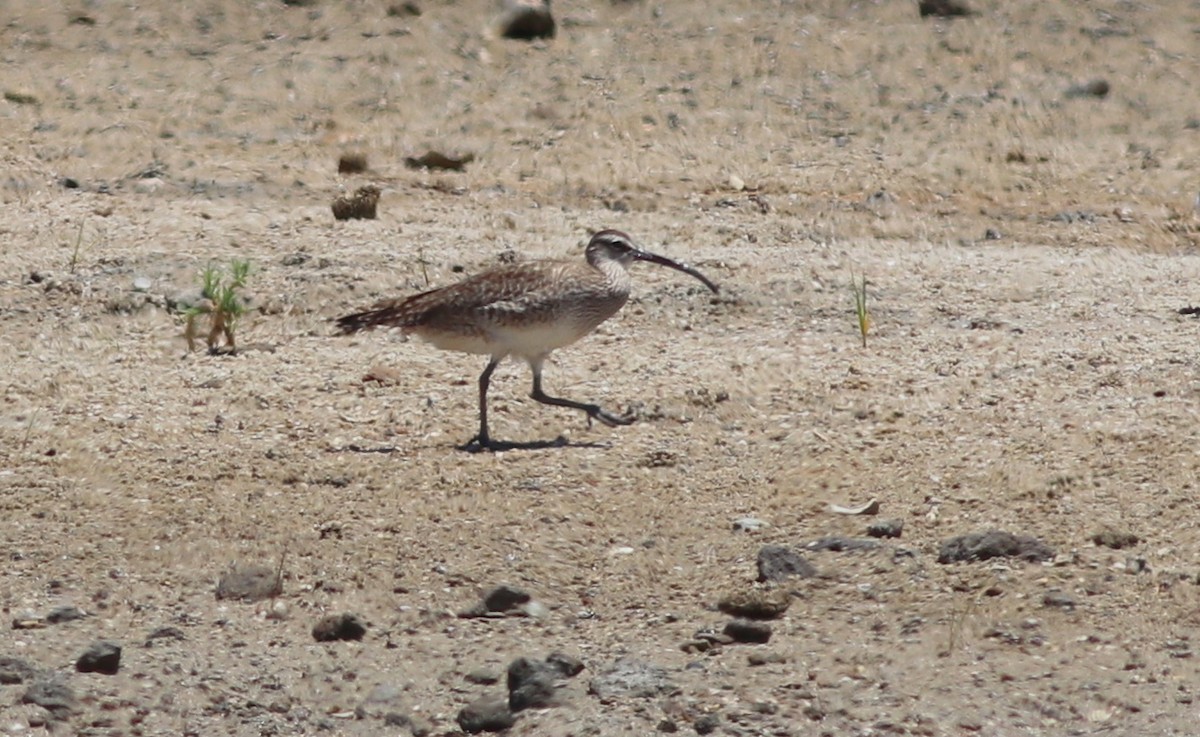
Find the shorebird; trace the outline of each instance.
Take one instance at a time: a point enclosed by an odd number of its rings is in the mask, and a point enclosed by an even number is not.
[[[631,424],[634,418],[612,414],[598,405],[546,395],[541,385],[544,362],[552,351],[578,341],[622,308],[629,296],[632,284],[627,268],[636,260],[656,263],[693,276],[716,294],[719,287],[691,266],[641,249],[627,234],[616,230],[603,230],[592,236],[585,250],[585,261],[541,260],[500,266],[470,277],[455,284],[403,298],[382,301],[367,310],[338,318],[337,323],[342,335],[377,327],[397,327],[424,339],[440,349],[491,356],[478,381],[479,427],[477,435],[461,447],[466,450],[494,450],[504,445],[493,440],[488,431],[487,394],[493,371],[508,356],[523,358],[530,366],[533,379],[531,397],[540,403],[584,411],[588,418],[612,427]]]

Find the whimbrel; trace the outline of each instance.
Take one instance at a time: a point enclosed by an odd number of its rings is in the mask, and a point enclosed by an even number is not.
[[[499,445],[489,435],[487,415],[487,394],[493,371],[506,356],[516,356],[528,362],[533,378],[531,397],[540,403],[581,410],[591,419],[612,427],[631,424],[632,418],[611,414],[600,406],[547,395],[542,388],[542,367],[552,350],[577,342],[625,305],[632,287],[627,268],[636,260],[660,264],[695,277],[715,293],[719,287],[692,267],[641,249],[627,234],[612,229],[596,233],[585,248],[585,261],[540,260],[501,266],[467,278],[459,283],[404,298],[382,301],[368,310],[338,318],[337,323],[343,335],[375,327],[400,327],[441,349],[491,356],[478,381],[479,431],[462,449],[491,451]]]

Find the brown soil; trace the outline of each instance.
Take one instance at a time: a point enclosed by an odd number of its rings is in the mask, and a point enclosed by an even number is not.
[[[482,0],[425,4],[412,16],[397,1],[4,4],[0,288],[0,528],[2,539],[0,656],[23,659],[41,674],[0,688],[0,733],[161,735],[356,734],[455,733],[459,708],[506,689],[467,680],[468,673],[562,650],[587,666],[561,690],[560,706],[521,712],[516,735],[646,735],[663,728],[737,735],[1194,735],[1197,664],[1200,381],[1196,319],[1176,312],[1200,299],[1195,196],[1200,155],[1198,8],[1194,3],[972,2],[974,17],[922,20],[914,2],[560,2],[554,41],[499,41],[484,33],[495,8]],[[562,447],[471,455],[454,449],[475,431],[475,380],[484,362],[386,333],[334,338],[331,317],[484,269],[504,256],[578,258],[589,231],[625,229],[653,250],[691,262],[724,287],[718,299],[678,273],[639,264],[632,302],[592,337],[556,354],[545,372],[548,391],[638,413],[639,423],[614,430],[528,400],[528,369],[505,363],[493,382],[493,434],[510,441],[568,440]],[[871,520],[829,511],[873,499],[905,528],[875,551],[805,553],[820,575],[783,583],[795,596],[767,645],[727,645],[699,655],[680,648],[700,630],[725,626],[717,601],[753,589],[759,547],[862,534]],[[187,354],[174,298],[196,290],[200,269],[239,257],[254,263],[237,355]],[[1039,538],[1057,552],[1051,562],[937,563],[944,539],[994,528]],[[654,697],[588,695],[589,681],[621,657],[663,667],[678,690]],[[282,595],[254,604],[216,598],[217,579],[235,563],[283,567]],[[542,606],[536,617],[456,618],[500,582],[526,589]],[[377,219],[335,222],[329,204],[369,183],[382,188]],[[69,686],[77,701],[65,724],[22,696],[47,676]],[[98,639],[124,646],[119,674],[75,673],[74,660]],[[361,641],[315,642],[313,625],[348,612],[368,627]],[[869,279],[870,332],[862,346],[849,287],[852,273]],[[460,172],[406,168],[428,150],[475,158]],[[66,604],[91,616],[38,628],[37,619]],[[1120,551],[1092,542],[1104,530],[1139,536]],[[338,175],[342,155],[366,156],[368,171]],[[755,533],[732,529],[747,515],[769,523]],[[183,637],[145,641],[162,626]]]

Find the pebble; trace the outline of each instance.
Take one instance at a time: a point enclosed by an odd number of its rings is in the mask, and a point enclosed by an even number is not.
[[[81,673],[90,673],[94,672],[109,675],[114,675],[119,671],[122,648],[114,643],[106,641],[97,641],[90,646],[80,655],[75,664],[76,670]]]
[[[510,710],[505,700],[496,698],[484,698],[467,705],[460,710],[456,718],[457,723],[463,731],[472,734],[483,732],[498,732],[511,728],[516,722],[516,717]]]
[[[793,576],[805,578],[816,576],[817,570],[801,555],[789,547],[777,545],[767,545],[760,548],[757,557],[758,582],[771,582],[780,581]]]
[[[312,635],[317,642],[325,642],[343,640],[350,640],[359,641],[363,639],[367,630],[366,626],[356,615],[348,613],[329,615],[320,620],[312,629]]]
[[[984,532],[967,534],[948,539],[939,548],[938,563],[945,564],[955,562],[977,562],[999,557],[1009,557],[1034,562],[1044,562],[1054,558],[1054,550],[1038,539],[1027,536],[1018,536],[1008,532],[993,530]]]
[[[750,589],[724,597],[718,601],[717,606],[718,610],[726,614],[740,618],[761,619],[773,619],[782,616],[790,605],[792,598],[789,592],[781,589]]]
[[[770,525],[766,522],[755,517],[743,517],[733,521],[732,528],[735,532],[756,532]]]
[[[888,519],[874,522],[867,527],[867,536],[874,538],[900,538],[903,530],[903,520]]]
[[[745,643],[764,644],[770,640],[772,633],[772,629],[770,625],[763,622],[752,621],[743,619],[736,619],[726,624],[723,633],[732,638],[737,642]]]

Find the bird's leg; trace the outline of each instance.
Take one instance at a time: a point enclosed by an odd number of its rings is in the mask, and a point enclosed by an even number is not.
[[[471,451],[492,450],[493,444],[488,433],[487,410],[487,394],[492,374],[505,356],[493,356],[478,379],[479,395],[479,416],[480,428],[478,434],[459,449]]]
[[[610,427],[629,425],[634,421],[632,417],[622,417],[614,415],[602,409],[599,405],[582,403],[563,398],[553,397],[545,394],[542,388],[542,369],[545,355],[529,361],[533,376],[533,385],[530,397],[541,403],[580,410],[586,413],[589,418],[589,423],[593,419],[597,420]]]

